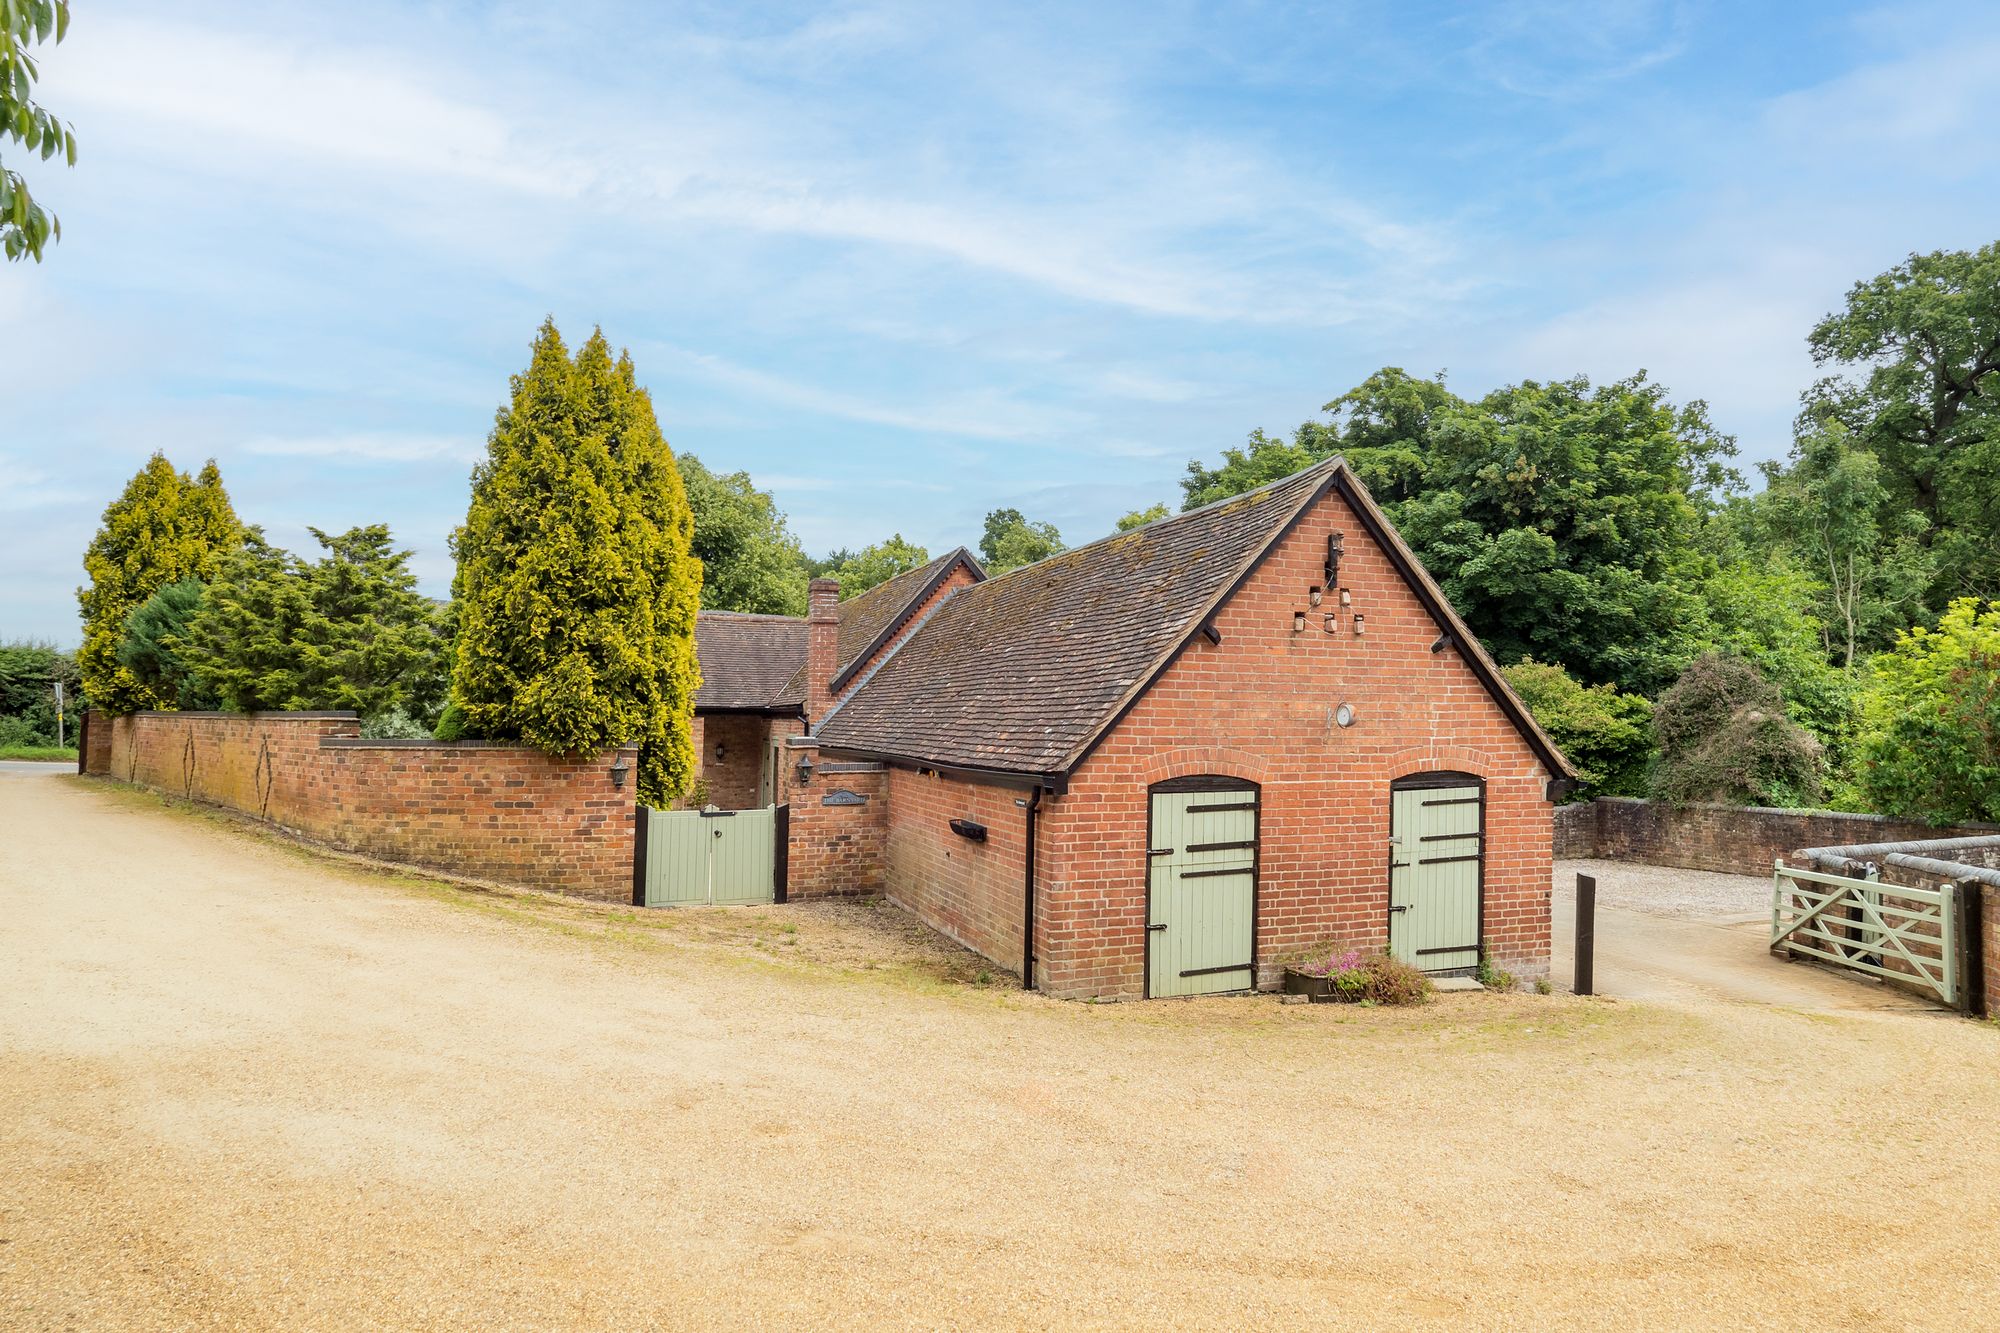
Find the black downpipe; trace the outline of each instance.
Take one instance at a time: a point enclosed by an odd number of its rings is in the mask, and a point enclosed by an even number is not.
[[[1035,957],[1034,950],[1034,935],[1036,896],[1036,852],[1038,812],[1043,790],[1038,786],[1032,790],[1026,806],[1025,829],[1026,846],[1025,851],[1024,919],[1022,989],[1028,991],[1035,989],[1034,976]]]

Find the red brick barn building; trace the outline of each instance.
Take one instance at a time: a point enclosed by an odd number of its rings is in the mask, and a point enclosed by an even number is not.
[[[810,728],[775,752],[791,811],[791,892],[880,891],[925,921],[1058,996],[1176,996],[1276,985],[1286,956],[1326,940],[1385,947],[1434,973],[1470,972],[1482,953],[1521,976],[1547,974],[1553,788],[1570,770],[1353,474],[1338,458],[1247,494],[1158,522],[987,580],[961,551],[861,611],[874,628],[850,632],[831,585],[816,581],[794,720]],[[703,669],[710,665],[712,617],[703,617]]]

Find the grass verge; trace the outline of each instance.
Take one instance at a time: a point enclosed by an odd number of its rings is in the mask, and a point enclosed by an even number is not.
[[[75,763],[79,752],[73,747],[11,745],[0,747],[0,760],[15,760],[61,762]]]

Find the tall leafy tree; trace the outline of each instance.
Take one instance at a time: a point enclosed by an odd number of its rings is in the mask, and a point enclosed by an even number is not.
[[[1156,503],[1143,509],[1131,511],[1119,518],[1116,523],[1116,531],[1121,533],[1131,531],[1170,516],[1170,511],[1166,503]]]
[[[1951,597],[2000,593],[2000,546],[1991,539],[2000,522],[2000,241],[1975,250],[1911,255],[1903,264],[1851,288],[1843,307],[1812,329],[1808,342],[1817,365],[1846,370],[1821,382],[1807,395],[1806,418],[1841,420],[1881,465],[1883,486],[1921,520],[1920,539],[1934,554],[1929,605],[1940,610]]]
[[[1231,497],[1292,474],[1341,452],[1377,499],[1389,504],[1416,496],[1423,488],[1431,431],[1446,415],[1469,406],[1445,387],[1442,376],[1424,380],[1396,367],[1386,367],[1322,407],[1329,420],[1310,420],[1300,425],[1290,441],[1253,429],[1244,447],[1227,449],[1214,469],[1192,460],[1182,481],[1185,510]]]
[[[886,540],[854,551],[844,549],[833,552],[823,560],[815,562],[812,573],[837,579],[840,583],[842,600],[853,597],[902,573],[928,563],[931,557],[926,548],[906,540],[898,533]]]
[[[1783,553],[1813,576],[1814,603],[1826,628],[1826,648],[1852,668],[1861,652],[1885,646],[1895,632],[1922,612],[1936,557],[1923,546],[1929,520],[1895,493],[1895,484],[1878,457],[1836,418],[1806,424],[1786,465],[1764,464],[1766,488],[1746,510],[1753,527],[1752,541],[1767,554]]]
[[[1900,636],[1892,649],[1872,659],[1859,746],[1858,785],[1872,808],[1891,814],[1923,818],[1935,822],[2000,821],[2000,603],[1967,598],[1952,603],[1934,630],[1919,626]]]
[[[703,608],[791,615],[805,614],[808,576],[806,556],[770,493],[757,488],[748,473],[714,474],[690,453],[677,458],[693,520],[692,550],[703,566],[702,601]]]
[[[989,572],[999,573],[1044,559],[1066,549],[1057,528],[1050,523],[1029,521],[1017,508],[1002,508],[988,512],[979,546]]]
[[[1580,680],[1647,696],[1662,688],[1707,642],[1706,613],[1698,588],[1714,564],[1701,547],[1705,518],[1738,479],[1727,463],[1735,444],[1712,428],[1701,402],[1676,407],[1644,376],[1594,387],[1584,378],[1509,386],[1473,403],[1392,366],[1327,405],[1330,420],[1305,423],[1289,442],[1258,433],[1212,468],[1193,462],[1183,483],[1187,506],[1210,503],[1341,452],[1378,497],[1475,631],[1503,663],[1531,658],[1561,665]]]
[[[1828,656],[1828,629],[1817,612],[1826,591],[1823,584],[1774,553],[1759,561],[1743,557],[1722,566],[1703,588],[1711,625],[1711,644],[1752,664],[1780,690],[1791,716],[1808,729],[1837,756],[1853,726],[1856,693],[1852,674],[1835,665]]]
[[[1706,641],[1706,611],[1698,589],[1710,566],[1700,546],[1703,521],[1719,492],[1735,480],[1723,463],[1735,446],[1711,428],[1701,403],[1675,408],[1659,386],[1639,377],[1594,387],[1581,377],[1544,384],[1529,381],[1497,391],[1466,410],[1447,411],[1431,424],[1422,491],[1394,508],[1400,527],[1474,629],[1503,662],[1529,656],[1560,663],[1588,683],[1613,683],[1630,692],[1651,695],[1672,679]]]
[[[42,162],[60,155],[70,167],[76,163],[77,143],[74,130],[31,99],[30,92],[40,73],[38,61],[29,54],[29,47],[53,40],[58,43],[66,36],[70,17],[69,0],[0,0],[0,141],[13,140]],[[39,262],[50,239],[61,240],[60,221],[33,198],[23,176],[0,161],[0,249],[10,261],[30,257]]]
[[[242,531],[212,459],[194,479],[175,470],[163,454],[155,453],[104,513],[103,522],[86,551],[84,564],[92,582],[77,592],[83,620],[83,641],[78,657],[84,688],[97,706],[113,713],[172,707],[174,701],[146,687],[116,660],[129,614],[163,586],[188,578],[209,579],[225,556],[242,542]]]
[[[650,804],[665,805],[688,788],[694,767],[690,728],[693,695],[699,683],[693,637],[703,575],[692,549],[692,518],[682,480],[628,355],[613,356],[600,330],[571,359],[552,320],[541,326],[527,371],[513,378],[511,402],[500,412],[475,476],[468,517],[457,541],[459,615],[453,697],[475,734],[523,741],[552,753],[584,756],[635,741],[640,747],[639,795]]]

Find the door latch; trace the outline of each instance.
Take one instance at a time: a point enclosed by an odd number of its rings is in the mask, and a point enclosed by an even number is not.
[[[1398,913],[1410,910],[1412,904],[1392,904],[1389,909],[1392,912]]]
[[[1148,933],[1152,932],[1165,931],[1168,927],[1167,923],[1148,924],[1147,928]]]

